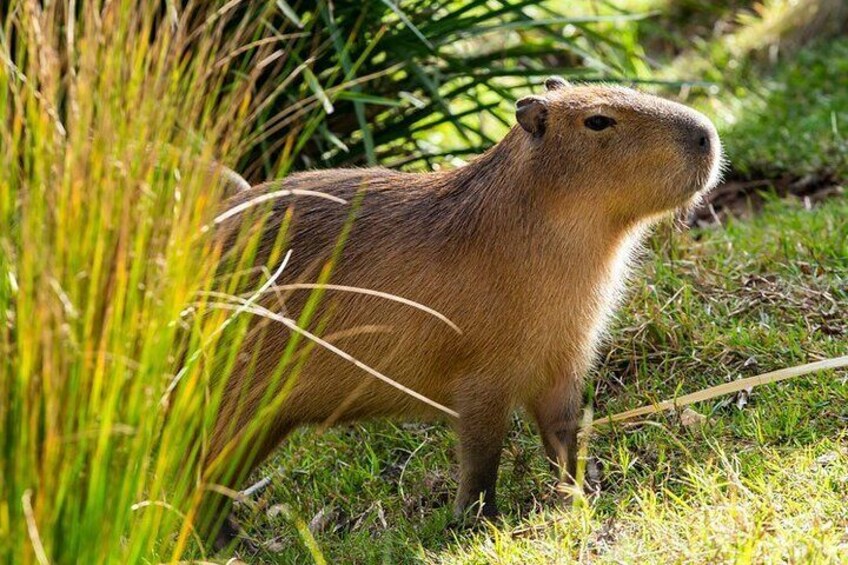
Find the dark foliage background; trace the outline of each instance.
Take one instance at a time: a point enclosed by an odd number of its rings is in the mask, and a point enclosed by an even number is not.
[[[515,92],[553,73],[583,79],[620,79],[636,75],[640,64],[634,43],[597,29],[644,16],[637,13],[570,18],[549,3],[527,0],[452,0],[448,1],[392,0],[293,2],[279,0],[261,14],[243,7],[243,20],[259,17],[280,41],[262,62],[264,66],[258,86],[268,95],[257,120],[259,125],[252,149],[236,166],[250,181],[282,175],[293,169],[379,163],[391,166],[431,166],[447,156],[477,152],[494,142],[492,130],[510,125],[505,112]],[[441,128],[459,142],[453,147],[428,143],[425,135]],[[239,25],[229,26],[235,34]]]

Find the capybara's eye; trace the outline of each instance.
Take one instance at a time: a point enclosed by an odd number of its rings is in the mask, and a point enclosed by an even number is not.
[[[600,131],[615,125],[616,121],[612,118],[601,115],[594,115],[585,119],[584,124],[589,129],[596,131]]]

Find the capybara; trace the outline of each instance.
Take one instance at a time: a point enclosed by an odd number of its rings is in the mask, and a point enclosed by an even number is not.
[[[409,419],[445,417],[458,432],[460,477],[454,508],[459,515],[478,503],[477,511],[488,517],[496,514],[495,487],[502,446],[512,410],[522,405],[535,420],[547,455],[561,479],[574,478],[583,376],[590,370],[599,340],[620,296],[632,254],[652,223],[691,203],[717,183],[721,160],[720,142],[711,120],[686,106],[620,86],[574,85],[552,76],[543,94],[522,98],[516,104],[516,124],[498,144],[463,167],[432,172],[409,173],[381,168],[316,170],[255,186],[226,202],[229,209],[275,191],[296,191],[230,217],[218,227],[222,243],[229,246],[239,230],[260,229],[257,261],[267,261],[283,226],[291,257],[276,288],[258,301],[263,308],[295,321],[301,314],[322,269],[332,264],[331,284],[387,293],[430,307],[457,325],[461,333],[431,313],[372,294],[328,287],[313,314],[310,329],[355,359],[456,414],[451,415],[379,379],[345,357],[318,345],[302,359],[295,378],[271,379],[293,333],[290,326],[257,316],[226,384],[206,461],[206,478],[235,488],[297,425],[322,425],[378,417]],[[271,412],[263,411],[260,429],[247,432],[265,398],[277,401]],[[337,256],[337,242],[343,229],[350,229]],[[310,191],[332,195],[333,199],[315,197]]]

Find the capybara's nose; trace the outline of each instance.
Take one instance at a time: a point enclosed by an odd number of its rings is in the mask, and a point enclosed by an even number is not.
[[[710,157],[720,145],[717,132],[711,121],[705,116],[691,109],[685,108],[677,117],[675,125],[678,131],[678,138],[685,152],[696,157]]]
[[[712,142],[713,133],[711,129],[701,124],[692,124],[689,128],[688,135],[689,139],[688,143],[692,150],[698,154],[705,155],[709,154],[711,152],[713,141]]]

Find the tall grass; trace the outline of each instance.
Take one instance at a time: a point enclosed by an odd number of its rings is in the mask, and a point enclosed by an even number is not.
[[[0,7],[0,428],[0,559],[6,562],[140,562],[204,556],[196,529],[201,494],[208,486],[200,468],[217,405],[221,378],[233,364],[249,318],[206,302],[212,291],[250,292],[244,281],[217,278],[221,249],[205,228],[220,210],[224,191],[210,163],[251,163],[263,174],[282,173],[325,154],[327,162],[371,160],[408,150],[419,156],[418,134],[448,122],[471,144],[492,141],[462,118],[493,107],[491,99],[552,70],[533,57],[549,56],[567,43],[580,51],[588,46],[549,30],[569,21],[551,13],[537,40],[478,58],[448,48],[450,43],[504,30],[524,34],[536,29],[529,1],[507,1],[421,2],[372,2],[358,11],[321,2],[309,12],[285,3],[111,1],[107,2],[12,0]],[[251,269],[256,231],[245,234],[244,254],[235,254],[234,269]],[[351,104],[353,125],[327,119],[336,104]],[[288,117],[297,116],[276,138],[272,127]],[[299,351],[296,340],[280,361],[284,367]],[[269,256],[272,271],[285,256],[281,247]],[[368,92],[363,86],[382,76],[378,91]],[[492,72],[464,76],[470,65]],[[506,76],[514,82],[500,86],[487,80]],[[293,30],[273,23],[286,18]],[[391,46],[407,45],[407,55]]]
[[[226,160],[243,153],[253,124],[249,117],[264,94],[255,85],[257,62],[274,49],[273,42],[253,47],[232,60],[227,56],[261,36],[261,13],[220,11],[199,19],[191,12],[132,2],[68,4],[14,0],[9,8],[0,37],[0,262],[0,447],[3,468],[0,474],[0,555],[5,562],[135,562],[153,556],[163,559],[201,550],[192,546],[192,526],[182,517],[191,513],[200,481],[196,461],[215,405],[210,386],[211,369],[238,346],[239,332],[217,332],[228,313],[191,311],[199,290],[213,288],[217,250],[203,228],[218,210],[222,191],[209,171],[212,158]],[[197,362],[186,364],[179,385],[166,395],[180,360],[195,351],[203,352]],[[233,73],[236,62],[245,72]]]

